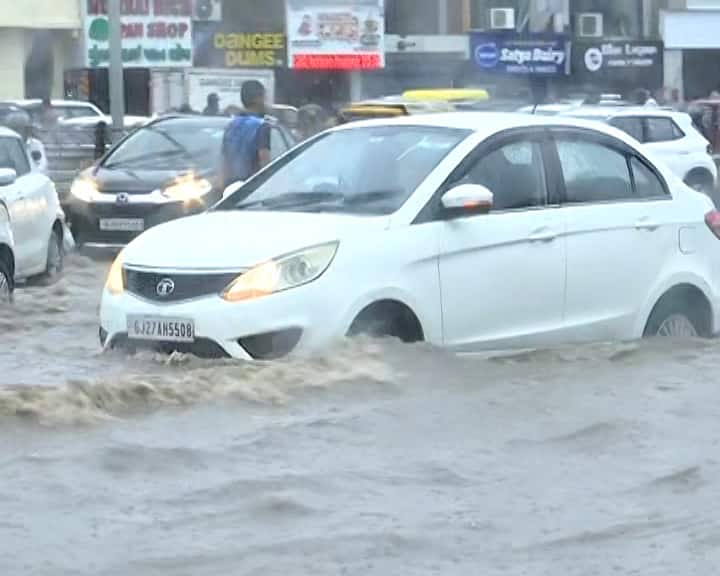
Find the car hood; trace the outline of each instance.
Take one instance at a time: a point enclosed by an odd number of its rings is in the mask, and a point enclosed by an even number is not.
[[[149,230],[129,244],[124,251],[124,264],[154,268],[177,269],[242,269],[303,248],[337,240],[360,234],[364,235],[385,229],[389,222],[389,217],[363,217],[333,214],[310,214],[282,212],[227,211],[215,211],[170,222]]]
[[[108,169],[100,166],[88,174],[96,183],[100,192],[107,193],[141,193],[145,194],[163,188],[180,176],[188,172],[187,170],[167,170],[163,169],[147,170],[128,170],[117,168]],[[217,174],[210,170],[194,172],[198,175],[209,179],[213,182]]]

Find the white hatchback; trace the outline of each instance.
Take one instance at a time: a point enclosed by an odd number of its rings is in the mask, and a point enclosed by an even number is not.
[[[5,128],[0,128],[0,200],[7,209],[15,247],[15,279],[26,279],[38,276],[52,278],[62,271],[64,247],[69,238],[64,222],[64,214],[61,208],[55,187],[49,178],[33,167],[25,145],[17,134]]]
[[[152,228],[128,245],[112,266],[101,302],[100,335],[103,346],[150,346],[211,356],[264,359],[317,350],[344,336],[362,333],[393,336],[408,342],[425,341],[461,352],[518,347],[539,347],[583,340],[632,339],[650,335],[711,336],[717,327],[720,283],[720,217],[707,197],[688,188],[623,132],[601,124],[579,120],[510,114],[458,113],[356,123],[328,131],[284,155],[208,212]]]
[[[717,168],[712,155],[712,149],[709,142],[694,126],[690,114],[646,106],[644,107],[611,108],[605,107],[581,107],[562,112],[562,114],[578,118],[592,119],[605,122],[627,133],[643,144],[659,158],[665,162],[676,175],[692,188],[710,194],[714,192],[717,181]]]

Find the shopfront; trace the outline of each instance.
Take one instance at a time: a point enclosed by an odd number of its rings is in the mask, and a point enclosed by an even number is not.
[[[221,110],[230,106],[241,106],[241,86],[247,79],[257,79],[265,85],[270,100],[281,98],[276,91],[276,72],[287,67],[287,51],[284,21],[284,0],[264,0],[261,6],[248,0],[223,3],[222,19],[218,21],[195,22],[193,34],[194,50],[194,69],[188,72],[186,81],[188,102],[194,110],[201,110],[205,107],[208,95],[213,92],[219,96]]]
[[[362,93],[362,81],[361,72],[382,69],[385,65],[384,28],[384,0],[286,0],[286,17],[289,71],[283,75],[280,91],[289,103],[302,104],[309,102],[330,106],[360,97]]]
[[[63,74],[65,69],[74,65],[75,39],[82,22],[77,9],[77,0],[37,0],[33,2],[36,9],[29,11],[27,2],[16,0],[6,0],[3,4],[0,22],[0,99],[59,97],[63,97]]]
[[[664,85],[664,59],[663,42],[648,40],[607,41],[599,40],[594,42],[580,41],[574,42],[572,48],[572,75],[573,87],[578,91],[594,93],[605,92],[627,95],[638,89],[644,89],[656,94]]]
[[[664,12],[661,16],[661,33],[665,46],[665,68],[668,86],[681,92],[687,100],[692,100],[707,97],[714,91],[720,91],[720,14],[720,3],[706,2],[703,6],[714,6],[715,10],[695,10],[684,12]]]
[[[547,93],[559,90],[565,85],[570,69],[569,48],[570,44],[567,36],[558,34],[519,34],[511,31],[502,33],[470,32],[470,66],[464,80],[465,85],[479,85],[490,89],[493,94],[503,96],[523,97],[530,101],[541,102],[547,98]]]
[[[122,3],[122,58],[124,67],[126,107],[127,113],[137,115],[148,115],[152,113],[152,72],[160,70],[167,72],[180,71],[193,65],[192,18],[193,3],[189,0],[138,0]],[[84,0],[83,55],[85,64],[83,69],[66,75],[68,91],[86,89],[88,98],[105,110],[109,109],[108,69],[109,61],[109,27],[106,2],[102,0]]]

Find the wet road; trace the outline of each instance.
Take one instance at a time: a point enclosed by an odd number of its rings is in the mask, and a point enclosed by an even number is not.
[[[596,346],[477,359],[457,358],[425,346],[403,347],[394,343],[356,342],[344,344],[322,357],[263,366],[144,355],[131,358],[98,352],[96,304],[107,264],[75,256],[62,283],[50,288],[19,291],[15,307],[0,318],[0,575],[122,575],[351,574],[615,575],[712,575],[720,564],[720,503],[718,342],[669,342]]]

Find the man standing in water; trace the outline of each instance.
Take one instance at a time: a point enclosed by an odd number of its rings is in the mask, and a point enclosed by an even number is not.
[[[238,181],[246,180],[269,163],[271,159],[270,146],[270,126],[264,119],[266,108],[266,92],[262,83],[256,80],[250,80],[243,83],[241,97],[246,111],[233,119],[224,134],[223,145],[224,182],[226,186]]]

